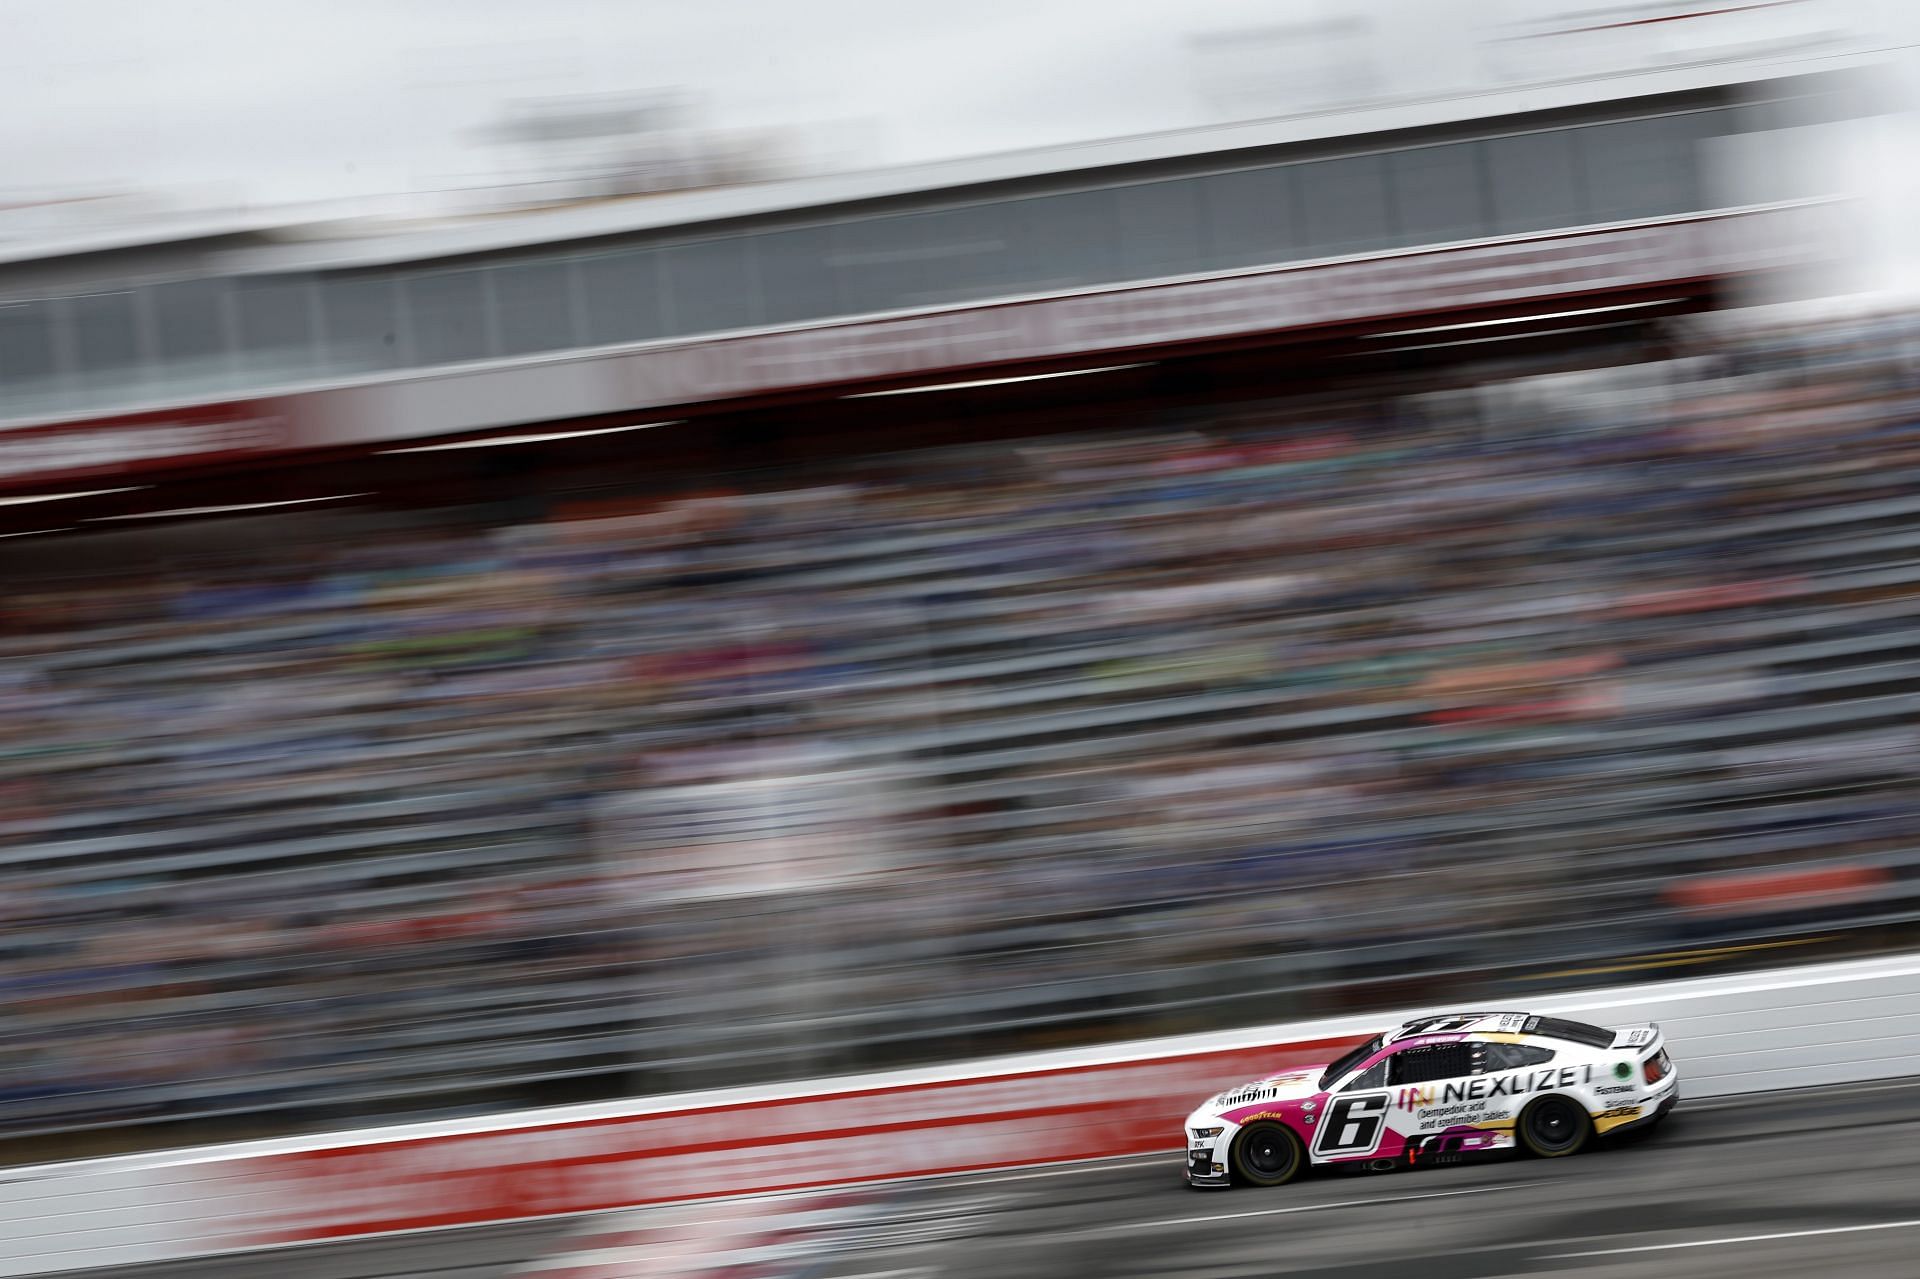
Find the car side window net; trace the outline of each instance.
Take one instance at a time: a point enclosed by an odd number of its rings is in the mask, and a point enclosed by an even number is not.
[[[1403,1050],[1389,1059],[1392,1064],[1389,1073],[1391,1082],[1396,1085],[1418,1083],[1470,1074],[1472,1063],[1471,1051],[1466,1044],[1442,1044]]]

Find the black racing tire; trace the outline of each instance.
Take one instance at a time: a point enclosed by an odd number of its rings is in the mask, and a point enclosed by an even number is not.
[[[1523,1111],[1516,1126],[1517,1134],[1523,1147],[1538,1157],[1557,1158],[1577,1154],[1587,1146],[1593,1134],[1593,1126],[1586,1109],[1566,1096],[1550,1095],[1536,1100]]]
[[[1273,1121],[1261,1121],[1248,1125],[1235,1137],[1231,1150],[1231,1165],[1236,1176],[1251,1185],[1266,1187],[1282,1185],[1295,1179],[1307,1165],[1306,1151],[1299,1137],[1285,1124]]]

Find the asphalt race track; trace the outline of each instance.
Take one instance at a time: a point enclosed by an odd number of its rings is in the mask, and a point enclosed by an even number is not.
[[[1181,1184],[1177,1156],[940,1180],[846,1195],[786,1196],[526,1226],[491,1228],[110,1272],[123,1279],[395,1279],[534,1275],[555,1279],[752,1274],[757,1279],[1057,1279],[1080,1276],[1232,1277],[1282,1275],[1334,1279],[1403,1274],[1438,1279],[1562,1274],[1594,1277],[1909,1278],[1920,1274],[1920,1079],[1683,1104],[1663,1130],[1557,1162],[1505,1156],[1473,1165],[1381,1173],[1323,1173],[1279,1190],[1190,1191]]]

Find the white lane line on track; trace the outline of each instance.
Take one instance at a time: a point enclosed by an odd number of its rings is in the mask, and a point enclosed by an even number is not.
[[[1363,1207],[1476,1194],[1516,1188],[1519,1183],[1502,1184],[1386,1197],[1344,1200],[1183,1218],[1121,1223],[1096,1230],[1070,1232],[1076,1235],[1113,1233],[1117,1231],[1164,1228],[1248,1218],[1293,1214],[1350,1207]]]
[[[1777,1101],[1781,1099],[1812,1094],[1842,1098],[1857,1094],[1914,1089],[1915,1081],[1910,1078],[1891,1082],[1855,1085],[1829,1085],[1761,1092],[1731,1097],[1720,1096],[1691,1103],[1683,1102],[1676,1112],[1690,1114],[1754,1106],[1763,1100]]]
[[[626,1209],[600,1209],[551,1217],[520,1218],[518,1222],[573,1219],[584,1222],[583,1229],[594,1229],[594,1222],[606,1215],[662,1216],[675,1208],[685,1208],[700,1204],[724,1206],[730,1204],[774,1204],[812,1199],[823,1195],[853,1192],[882,1192],[893,1186],[967,1187],[1111,1172],[1133,1166],[1164,1165],[1176,1183],[1184,1166],[1179,1149],[1145,1154],[1082,1160],[1050,1168],[994,1174],[971,1172],[868,1182],[840,1183],[800,1189],[714,1197],[702,1200],[670,1201]],[[712,1222],[693,1222],[684,1224],[698,1225]]]
[[[1556,1254],[1549,1254],[1548,1259],[1580,1258],[1644,1253],[1700,1247],[1719,1246],[1871,1231],[1920,1227],[1920,1219],[1729,1237]]]
[[[1179,1149],[1142,1155],[1076,1162],[1069,1166],[1042,1170],[987,1175],[975,1174],[958,1174],[952,1180],[968,1185],[996,1184],[1103,1172],[1134,1165],[1148,1165],[1163,1162],[1177,1179],[1184,1166]]]

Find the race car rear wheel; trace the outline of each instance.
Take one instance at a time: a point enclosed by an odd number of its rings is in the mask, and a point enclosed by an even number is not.
[[[1284,1124],[1264,1120],[1250,1125],[1239,1133],[1232,1146],[1232,1161],[1235,1172],[1243,1180],[1256,1186],[1277,1186],[1293,1180],[1306,1165],[1305,1151],[1300,1139]]]
[[[1529,1106],[1519,1119],[1518,1130],[1521,1141],[1530,1152],[1540,1157],[1561,1157],[1577,1153],[1586,1145],[1592,1134],[1592,1124],[1585,1110],[1569,1098],[1558,1096],[1540,1098]]]

